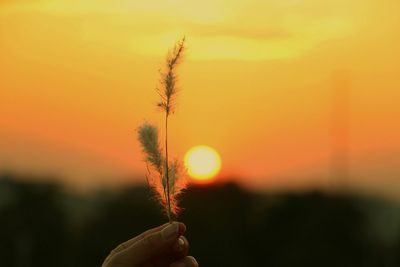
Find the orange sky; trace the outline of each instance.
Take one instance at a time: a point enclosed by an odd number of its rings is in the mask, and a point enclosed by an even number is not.
[[[171,152],[181,157],[192,146],[204,144],[214,147],[220,152],[223,164],[222,176],[247,177],[240,182],[251,186],[278,187],[331,186],[334,182],[330,176],[332,112],[333,98],[333,91],[342,86],[348,89],[349,121],[349,184],[359,188],[400,193],[400,82],[399,78],[400,46],[400,2],[396,0],[267,0],[176,1],[156,0],[143,1],[67,0],[21,0],[0,2],[0,169],[26,172],[56,174],[73,184],[87,186],[125,181],[131,174],[144,174],[144,166],[134,130],[146,119],[158,123],[163,118],[155,109],[158,74],[167,50],[182,36],[186,34],[188,47],[185,60],[180,69],[180,92],[178,109],[171,121]]]

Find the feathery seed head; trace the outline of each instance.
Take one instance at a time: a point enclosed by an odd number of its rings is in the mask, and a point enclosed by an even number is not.
[[[143,151],[146,157],[146,161],[155,168],[158,172],[162,173],[163,164],[163,160],[162,151],[159,144],[158,137],[158,129],[154,126],[148,123],[144,123],[138,130],[139,140]]]
[[[164,71],[161,71],[161,76],[160,81],[162,89],[157,89],[158,93],[161,97],[161,101],[156,105],[159,107],[164,111],[165,111],[167,116],[172,112],[174,107],[177,90],[177,85],[176,87],[177,82],[176,67],[181,61],[185,47],[185,37],[180,42],[176,44],[174,48],[172,49],[167,57],[165,69]]]

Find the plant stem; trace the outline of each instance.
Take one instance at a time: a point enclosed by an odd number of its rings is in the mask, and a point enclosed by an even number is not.
[[[166,179],[167,195],[168,211],[167,211],[169,222],[172,223],[171,211],[170,192],[169,174],[168,153],[168,118],[169,112],[167,109],[165,119],[165,149],[166,167]],[[167,107],[168,105],[170,103],[167,103]]]

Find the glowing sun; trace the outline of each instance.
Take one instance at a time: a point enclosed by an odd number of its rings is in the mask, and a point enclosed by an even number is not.
[[[188,171],[188,173],[195,181],[200,182],[207,182],[212,181],[221,169],[221,158],[216,150],[208,146],[200,145],[202,146],[196,146],[187,151],[184,158],[185,165]]]

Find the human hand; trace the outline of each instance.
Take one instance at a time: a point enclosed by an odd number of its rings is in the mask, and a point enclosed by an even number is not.
[[[173,222],[149,230],[121,244],[111,252],[103,263],[102,267],[198,267],[198,264],[194,258],[190,256],[187,256],[189,247],[188,242],[185,237],[181,236],[186,232],[186,227],[183,223]]]

